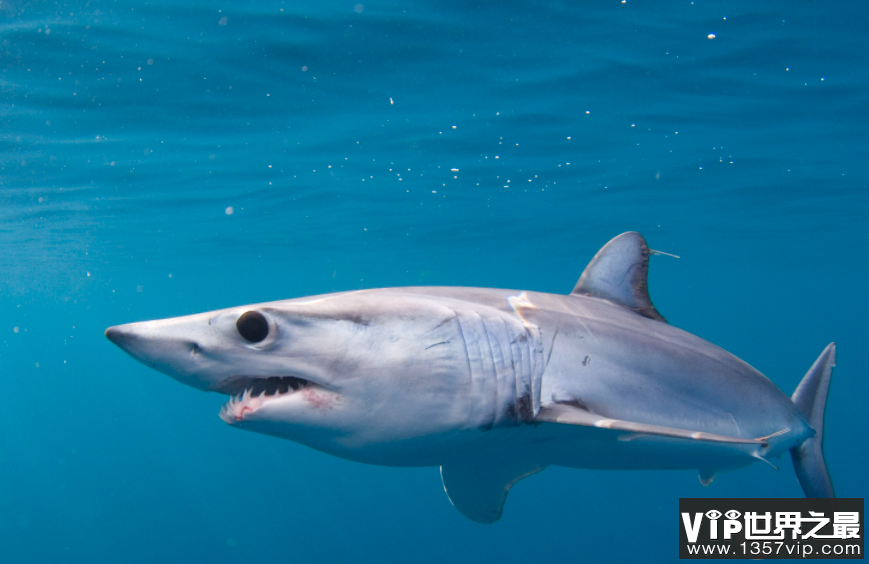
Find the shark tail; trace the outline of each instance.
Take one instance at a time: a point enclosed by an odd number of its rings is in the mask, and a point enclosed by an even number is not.
[[[791,455],[798,480],[806,496],[810,498],[831,498],[835,496],[832,484],[823,455],[823,431],[825,407],[832,373],[832,369],[835,365],[836,351],[835,343],[830,343],[824,350],[800,382],[793,394],[792,399],[808,423],[817,432],[814,436],[805,440],[802,444],[791,449]]]

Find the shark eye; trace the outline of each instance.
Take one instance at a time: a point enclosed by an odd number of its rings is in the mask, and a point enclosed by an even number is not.
[[[261,313],[254,311],[247,311],[238,318],[236,325],[239,334],[246,340],[253,343],[257,343],[262,341],[268,336],[269,330],[269,326],[267,320]]]

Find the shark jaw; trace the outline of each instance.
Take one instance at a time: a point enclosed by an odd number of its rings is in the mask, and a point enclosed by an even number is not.
[[[267,403],[285,403],[293,396],[300,394],[309,400],[313,396],[312,392],[321,387],[308,380],[292,376],[275,376],[267,377],[245,376],[232,376],[211,389],[215,391],[229,395],[231,399],[222,406],[219,415],[222,420],[229,424],[235,424],[254,414]]]

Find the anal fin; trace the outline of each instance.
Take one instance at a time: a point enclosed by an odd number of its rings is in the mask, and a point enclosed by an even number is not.
[[[715,472],[711,470],[705,469],[700,469],[698,477],[701,484],[705,487],[710,485],[713,481],[715,477]]]
[[[490,524],[500,519],[507,495],[512,486],[520,480],[543,470],[545,466],[522,461],[486,458],[481,458],[443,465],[440,470],[444,488],[451,502],[465,517],[482,524]]]

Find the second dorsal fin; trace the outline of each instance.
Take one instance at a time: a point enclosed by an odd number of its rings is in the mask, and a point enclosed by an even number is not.
[[[614,238],[601,248],[586,267],[571,294],[601,298],[625,307],[643,316],[666,323],[665,319],[652,304],[648,291],[647,280],[649,257],[650,251],[643,236],[636,232],[626,232]]]

